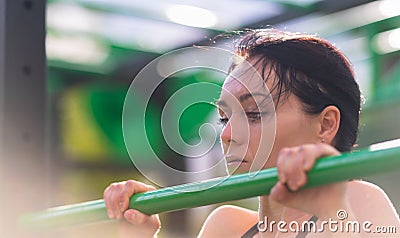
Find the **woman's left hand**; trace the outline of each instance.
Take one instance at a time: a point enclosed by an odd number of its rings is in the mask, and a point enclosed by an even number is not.
[[[346,207],[345,195],[347,182],[330,184],[313,188],[301,189],[307,182],[307,172],[312,169],[316,160],[322,157],[340,155],[340,152],[330,145],[322,143],[317,144],[308,144],[289,148],[285,148],[280,151],[277,162],[278,176],[279,180],[275,186],[271,189],[270,198],[286,206],[301,210],[310,214],[316,215],[320,217],[330,216],[339,209]]]

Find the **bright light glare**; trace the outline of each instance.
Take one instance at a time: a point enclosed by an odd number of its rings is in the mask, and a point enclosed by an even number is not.
[[[400,50],[400,28],[380,33],[375,36],[372,40],[373,45],[375,49],[378,53],[385,54],[393,52]]]
[[[99,20],[93,12],[84,8],[84,7],[78,5],[61,3],[54,4],[50,4],[47,8],[47,17],[46,15],[47,23],[47,27],[59,30],[73,32],[79,31],[80,32],[93,32],[94,30],[99,28]]]
[[[46,49],[47,57],[51,59],[60,60],[66,62],[78,64],[93,65],[98,65],[102,63],[106,60],[109,55],[109,49],[92,39],[86,37],[78,36],[62,36],[64,37],[47,36],[46,43]]]
[[[400,49],[400,28],[397,29],[392,31],[391,31],[388,37],[388,41],[390,46],[396,49]]]
[[[370,151],[373,151],[387,149],[398,147],[400,147],[400,139],[393,139],[395,140],[391,140],[375,144],[371,145],[369,148]]]
[[[380,2],[379,7],[380,12],[386,17],[392,17],[396,16],[400,14],[400,1],[396,0],[386,0]]]
[[[196,27],[205,28],[214,26],[217,22],[217,18],[215,14],[208,10],[201,8],[192,6],[182,5],[175,5],[169,6],[166,10],[166,14],[169,19],[174,22],[179,24]]]

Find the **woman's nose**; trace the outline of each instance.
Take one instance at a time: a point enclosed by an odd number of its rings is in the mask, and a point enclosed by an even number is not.
[[[233,113],[231,116],[224,127],[221,132],[220,138],[223,144],[229,145],[232,143],[236,143],[234,144],[240,145],[249,141],[250,137],[249,125],[248,125],[247,121],[244,120],[247,118],[243,118],[240,114],[234,115]]]
[[[221,133],[220,137],[222,142],[226,144],[229,144],[232,140],[232,131],[231,122],[229,119],[227,123],[224,127]]]

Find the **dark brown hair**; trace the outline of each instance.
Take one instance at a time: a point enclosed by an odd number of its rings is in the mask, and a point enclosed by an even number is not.
[[[263,79],[267,81],[272,69],[278,78],[274,83],[273,89],[268,89],[274,93],[277,98],[277,105],[279,105],[279,100],[287,98],[292,93],[299,98],[303,105],[306,112],[312,114],[317,114],[323,111],[327,106],[332,105],[336,106],[340,110],[341,116],[339,129],[334,141],[334,146],[340,151],[350,151],[356,142],[358,132],[358,128],[360,108],[360,92],[359,87],[354,78],[354,73],[348,59],[335,47],[327,41],[318,37],[310,35],[286,32],[272,29],[249,30],[236,44],[236,54],[246,59],[257,58],[256,68],[261,66]],[[236,65],[232,65],[232,69]]]

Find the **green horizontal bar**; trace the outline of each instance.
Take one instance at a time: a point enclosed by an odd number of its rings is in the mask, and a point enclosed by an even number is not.
[[[189,208],[230,201],[268,194],[277,181],[277,168],[272,168],[257,172],[235,175],[228,177],[223,177],[205,181],[169,187],[134,195],[130,201],[130,208],[136,209],[147,214],[153,214]],[[308,182],[306,187],[310,187],[332,183],[352,179],[357,179],[374,174],[396,170],[400,168],[400,140],[395,140],[385,144],[396,144],[390,148],[372,150],[372,147],[357,152],[347,153],[337,156],[323,158],[317,161],[314,167],[308,174]],[[103,199],[89,202],[53,208],[48,209],[44,211],[25,216],[21,219],[21,223],[26,227],[42,229],[45,228],[53,228],[84,224],[106,220],[108,219]]]

